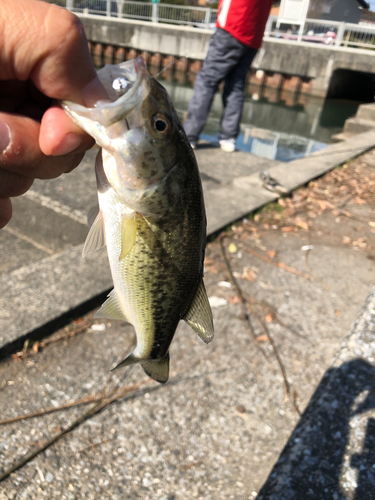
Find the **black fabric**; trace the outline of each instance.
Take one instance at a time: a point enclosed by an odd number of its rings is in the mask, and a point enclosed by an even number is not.
[[[221,29],[217,29],[211,39],[209,47],[203,66],[196,79],[194,93],[189,105],[187,117],[184,127],[190,142],[196,142],[200,133],[205,125],[212,101],[220,83],[224,80],[223,102],[224,110],[221,121],[221,128],[220,139],[236,138],[239,132],[240,122],[244,98],[244,89],[247,73],[258,50],[242,44],[226,31]]]

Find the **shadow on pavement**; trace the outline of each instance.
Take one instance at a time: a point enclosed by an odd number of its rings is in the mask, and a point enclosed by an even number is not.
[[[364,360],[356,359],[327,371],[308,406],[258,496],[256,500],[280,500],[303,499],[338,500],[368,500],[375,499],[375,419],[369,416],[374,416],[375,402],[375,368]]]

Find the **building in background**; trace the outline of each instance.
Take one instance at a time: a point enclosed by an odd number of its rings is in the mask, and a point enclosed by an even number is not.
[[[306,18],[315,19],[319,19],[323,20],[353,23],[358,24],[363,14],[363,10],[369,9],[369,4],[363,0],[310,0]]]
[[[369,9],[369,4],[364,0],[281,0],[279,18],[279,24],[295,24],[301,26],[304,24],[306,19],[319,19],[327,21],[335,21],[353,23],[358,24],[363,14],[363,9]]]

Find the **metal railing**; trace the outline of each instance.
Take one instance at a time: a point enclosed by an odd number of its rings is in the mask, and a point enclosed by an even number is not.
[[[137,19],[149,21],[198,27],[214,30],[218,10],[209,8],[182,6],[138,1],[118,0],[46,0],[75,12],[80,13],[103,15],[110,17]],[[303,25],[296,25],[286,20],[279,20],[277,16],[270,16],[267,23],[265,35],[269,37],[282,39],[297,42],[308,42],[347,47],[353,47],[371,49],[375,49],[375,26],[364,25],[311,19],[306,19]]]
[[[119,0],[46,0],[66,8],[74,12],[98,15],[104,15],[108,17],[125,18],[144,20],[154,22],[158,22],[192,26],[204,28],[213,29],[215,25],[218,10],[209,8],[184,6],[137,1]]]
[[[341,22],[306,19],[303,25],[294,25],[286,20],[280,22],[276,16],[270,16],[267,24],[266,33],[267,36],[298,42],[304,41],[329,45],[348,47],[353,47],[371,49],[375,49],[375,23],[373,26]]]

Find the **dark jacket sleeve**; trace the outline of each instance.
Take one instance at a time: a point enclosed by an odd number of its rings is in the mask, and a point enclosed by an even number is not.
[[[362,0],[357,0],[358,4],[364,9],[368,10],[370,6],[366,1]]]

